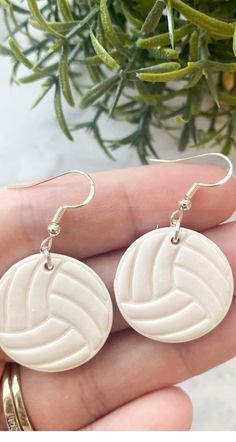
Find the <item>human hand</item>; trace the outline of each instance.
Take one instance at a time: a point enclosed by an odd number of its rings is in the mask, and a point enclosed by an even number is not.
[[[226,318],[213,332],[194,341],[181,344],[168,344],[152,341],[131,330],[121,316],[114,302],[114,322],[111,335],[102,350],[89,362],[82,366],[66,372],[54,373],[36,372],[21,366],[21,379],[22,391],[27,411],[35,430],[187,430],[191,427],[192,413],[191,402],[185,393],[174,385],[219,364],[235,355],[236,305],[234,301]],[[107,286],[113,299],[113,282],[117,264],[128,245],[145,232],[154,229],[157,224],[161,227],[168,225],[170,216],[177,204],[194,181],[215,182],[222,176],[222,170],[214,167],[194,165],[169,164],[93,174],[97,194],[90,205],[78,211],[68,211],[63,220],[63,232],[55,242],[53,251],[81,259],[98,273]],[[68,176],[31,189],[13,190],[1,189],[0,240],[2,253],[0,261],[1,274],[21,258],[37,252],[46,232],[46,226],[58,205],[76,202],[84,184],[78,185],[77,177]],[[235,246],[236,224],[233,222],[218,226],[234,212],[236,204],[236,180],[232,179],[227,185],[214,189],[203,189],[194,197],[192,210],[184,216],[184,226],[202,232],[219,245],[230,262],[234,275],[236,275],[236,259]],[[0,376],[8,358],[0,352]],[[1,429],[5,428],[1,404]]]

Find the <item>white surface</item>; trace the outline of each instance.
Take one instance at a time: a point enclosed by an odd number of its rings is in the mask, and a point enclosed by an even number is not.
[[[196,232],[182,227],[179,234],[179,244],[173,244],[171,240],[175,231],[172,227],[153,230],[139,238],[127,249],[120,262],[117,271],[114,285],[117,303],[123,315],[131,327],[146,337],[159,341],[173,343],[190,341],[204,335],[214,329],[224,318],[231,304],[233,295],[233,277],[231,268],[226,258],[219,248],[211,240]]]
[[[2,185],[41,176],[48,176],[56,172],[77,168],[87,171],[102,170],[130,166],[139,164],[135,153],[130,149],[121,149],[117,156],[117,162],[115,163],[106,158],[97,146],[92,137],[81,131],[76,134],[74,144],[67,141],[58,128],[53,115],[52,97],[48,98],[33,111],[29,111],[32,102],[39,95],[39,85],[19,86],[9,87],[10,68],[8,59],[0,57],[0,151],[1,169],[0,180]],[[194,415],[193,430],[236,430],[236,358],[222,365],[183,384],[192,399],[194,408]],[[176,148],[171,140],[157,132],[156,139],[157,150],[163,158],[174,158],[176,154]],[[232,156],[236,165],[236,152]],[[116,128],[116,132],[119,137],[121,131]],[[108,131],[113,132],[113,124]],[[198,153],[206,151],[199,148]],[[79,120],[79,111],[77,111]]]
[[[83,364],[92,358],[103,346],[110,332],[112,323],[112,305],[109,293],[99,276],[90,267],[75,259],[67,256],[56,254],[51,254],[54,269],[49,271],[45,267],[45,257],[39,254],[28,257],[20,261],[10,268],[1,279],[0,284],[0,344],[4,351],[14,360],[20,364],[36,370],[52,372],[68,370]]]

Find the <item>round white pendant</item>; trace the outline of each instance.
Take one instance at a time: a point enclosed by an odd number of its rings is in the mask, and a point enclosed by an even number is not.
[[[114,286],[117,303],[122,314],[131,327],[144,336],[158,341],[174,343],[193,340],[209,332],[217,326],[225,316],[231,304],[233,295],[233,277],[231,268],[225,256],[216,244],[201,234],[185,228],[180,228],[180,242],[174,245],[171,241],[174,232],[172,227],[167,227],[154,230],[142,236],[129,247],[121,259],[117,271]]]
[[[28,257],[16,263],[5,273],[0,282],[0,345],[7,355],[20,364],[35,370],[53,372],[68,370],[83,364],[92,358],[103,346],[109,334],[112,323],[112,304],[108,291],[99,276],[86,265],[79,261],[67,256],[56,254],[51,254],[54,268],[50,271],[45,268],[45,257],[40,254],[36,254]]]

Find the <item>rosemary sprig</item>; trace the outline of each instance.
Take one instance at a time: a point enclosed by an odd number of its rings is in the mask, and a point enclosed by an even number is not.
[[[229,154],[236,144],[236,2],[232,0],[143,0],[37,0],[0,0],[0,4],[8,33],[8,40],[0,43],[0,55],[13,57],[12,81],[19,83],[41,82],[42,91],[32,106],[39,105],[49,90],[54,89],[55,114],[61,129],[67,138],[73,140],[72,131],[85,128],[94,135],[100,147],[112,158],[112,151],[127,145],[136,150],[142,162],[146,163],[148,155],[157,155],[158,141],[154,143],[152,137],[152,128],[157,127],[175,137],[176,128],[180,128],[178,147],[181,151],[189,147],[196,147],[220,145],[223,153]],[[104,139],[100,130],[101,118],[105,115],[121,122],[128,121],[132,126],[128,136],[110,140]],[[90,122],[71,125],[63,111],[65,101],[71,106],[79,106],[81,112],[88,107],[93,107],[94,115]],[[202,129],[202,120],[207,121],[206,130]],[[24,65],[24,75],[20,70]]]

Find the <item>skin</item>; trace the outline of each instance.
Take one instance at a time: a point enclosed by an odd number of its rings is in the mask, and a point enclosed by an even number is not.
[[[230,310],[220,325],[212,332],[194,341],[180,344],[168,344],[152,341],[138,334],[130,328],[119,313],[114,302],[114,321],[111,335],[98,355],[83,366],[62,373],[40,373],[21,366],[21,384],[26,407],[33,427],[37,430],[189,430],[192,422],[192,408],[190,399],[176,384],[211,368],[235,356],[236,352],[236,304],[234,300]],[[167,164],[158,166],[150,166],[93,174],[96,187],[96,196],[89,205],[79,210],[68,210],[63,218],[61,235],[54,242],[53,251],[69,255],[82,260],[94,269],[105,282],[114,301],[113,280],[118,262],[127,247],[139,236],[155,228],[157,224],[161,227],[169,225],[170,215],[177,207],[179,201],[194,181],[215,182],[224,176],[222,169],[200,165]],[[84,178],[72,175],[33,188],[18,190],[1,189],[0,194],[1,205],[0,220],[0,241],[3,258],[0,262],[1,275],[13,264],[24,257],[38,252],[41,241],[47,236],[46,228],[59,205],[75,203],[85,197],[88,189]],[[217,244],[229,260],[235,278],[236,272],[236,255],[235,250],[236,222],[220,225],[234,212],[236,204],[236,181],[233,177],[225,186],[208,189],[202,189],[194,196],[192,209],[184,215],[183,226],[202,232]],[[8,358],[0,351],[0,377]],[[0,404],[0,429],[6,429]]]

